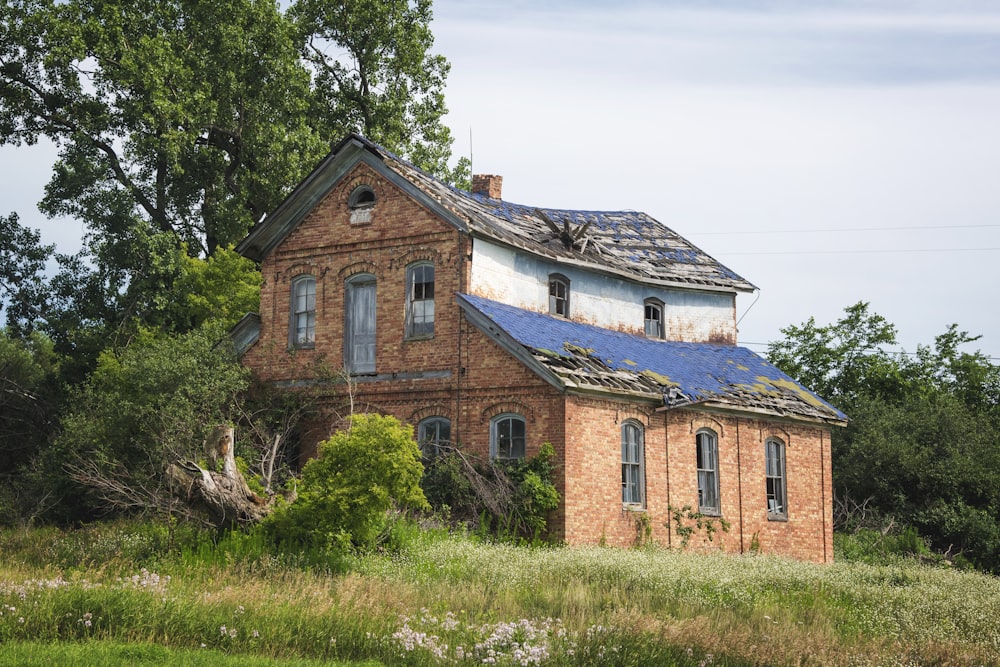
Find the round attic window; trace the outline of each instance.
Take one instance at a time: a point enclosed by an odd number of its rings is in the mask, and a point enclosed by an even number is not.
[[[369,185],[362,185],[355,188],[350,194],[348,204],[350,209],[354,210],[361,209],[372,208],[376,202],[376,196],[374,191]]]

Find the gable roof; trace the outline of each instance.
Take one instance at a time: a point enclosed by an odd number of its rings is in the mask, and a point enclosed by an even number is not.
[[[277,209],[258,223],[235,249],[255,261],[261,261],[303,220],[329,191],[359,163],[365,163],[458,229],[478,237],[559,262],[640,282],[712,290],[749,292],[757,288],[661,223],[644,213],[632,211],[585,211],[544,208],[515,204],[460,190],[444,183],[358,135],[352,134],[347,137],[300,183]]]
[[[666,408],[700,405],[720,409],[744,411],[843,425],[848,420],[844,414],[750,350],[738,346],[656,340],[525,310],[476,296],[459,294],[459,303],[473,324],[556,388],[574,391],[606,393],[654,399]]]

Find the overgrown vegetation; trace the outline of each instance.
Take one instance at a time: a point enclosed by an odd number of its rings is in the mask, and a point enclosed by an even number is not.
[[[320,444],[318,457],[310,460],[303,467],[296,501],[280,507],[268,517],[263,528],[281,544],[339,549],[373,546],[387,527],[389,509],[420,510],[430,508],[419,485],[423,470],[412,426],[400,423],[395,417],[373,414],[359,414],[351,416],[349,427]]]
[[[438,444],[437,455],[426,459],[422,486],[429,502],[442,517],[481,535],[492,534],[504,539],[522,540],[534,543],[545,539],[549,514],[558,507],[560,496],[554,484],[552,459],[556,453],[550,443],[543,443],[537,455],[513,460],[496,459],[485,462],[471,461],[459,447]]]
[[[0,646],[9,652],[21,642],[86,642],[85,646],[133,644],[154,654],[163,647],[254,659],[372,660],[393,665],[483,664],[610,665],[941,665],[996,664],[1000,659],[1000,578],[894,557],[877,564],[839,562],[832,565],[816,565],[763,556],[693,555],[680,550],[533,547],[483,543],[439,532],[415,531],[392,553],[358,552],[327,568],[240,532],[221,536],[187,527],[118,522],[69,531],[8,529],[0,532]]]
[[[786,339],[771,344],[768,353],[772,362],[842,409],[851,420],[847,428],[833,430],[833,480],[839,504],[836,528],[841,531],[873,530],[889,536],[915,533],[929,542],[929,547],[955,563],[971,563],[986,571],[1000,571],[1000,369],[981,353],[963,352],[960,348],[977,340],[954,325],[935,339],[933,346],[920,346],[912,355],[891,350],[896,344],[896,328],[861,302],[847,309],[844,318],[823,327],[812,321],[782,329]]]

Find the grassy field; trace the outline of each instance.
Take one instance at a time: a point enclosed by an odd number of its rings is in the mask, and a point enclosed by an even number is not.
[[[217,544],[207,537],[147,524],[109,524],[68,532],[45,529],[0,531],[0,664],[200,664],[305,665],[339,661],[345,664],[428,665],[448,664],[557,665],[1000,665],[1000,578],[900,560],[882,565],[847,563],[819,566],[760,556],[701,555],[660,549],[534,548],[493,545],[434,534],[411,534],[400,551],[346,558],[271,553],[251,537],[230,536]]]

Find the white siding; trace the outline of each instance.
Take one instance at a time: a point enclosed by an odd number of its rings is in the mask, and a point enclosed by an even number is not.
[[[470,290],[472,294],[537,312],[548,312],[548,276],[552,273],[560,273],[570,279],[570,316],[572,320],[634,333],[643,333],[644,300],[653,296],[664,302],[664,318],[666,338],[673,341],[736,343],[735,314],[735,294],[664,288],[644,285],[551,262],[499,245],[476,239],[474,243]]]

